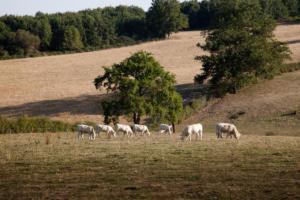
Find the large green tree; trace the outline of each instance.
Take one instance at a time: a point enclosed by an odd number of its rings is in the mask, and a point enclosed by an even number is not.
[[[199,24],[199,18],[198,14],[200,9],[200,5],[198,1],[196,0],[192,0],[188,1],[185,1],[181,3],[181,12],[188,16],[189,26],[190,29],[196,29],[200,27]]]
[[[62,46],[62,49],[69,50],[77,50],[83,48],[82,38],[81,37],[80,33],[76,27],[74,26],[67,26],[64,30]]]
[[[188,20],[186,16],[181,13],[180,7],[180,3],[176,0],[153,0],[150,8],[146,15],[146,19],[148,26],[149,31],[156,37],[163,38],[170,35],[172,32],[176,32],[180,30],[180,29],[187,28],[188,26]]]
[[[208,36],[205,44],[200,47],[211,54],[198,57],[203,62],[203,73],[196,76],[195,79],[197,82],[202,83],[208,80],[212,91],[220,97],[228,92],[234,93],[241,88],[260,79],[271,79],[278,71],[279,67],[285,59],[289,57],[289,51],[286,45],[273,38],[273,31],[276,25],[274,20],[265,14],[262,10],[258,2],[245,0],[221,0],[217,6],[218,9],[216,13],[212,29],[208,32]]]
[[[183,112],[182,99],[180,95],[176,91],[175,86],[175,76],[165,71],[163,67],[158,63],[150,53],[140,51],[118,64],[115,64],[110,67],[105,67],[105,73],[97,77],[94,82],[97,89],[105,88],[109,92],[113,92],[114,97],[113,100],[105,101],[102,105],[106,118],[105,122],[108,123],[111,116],[128,115],[132,116],[134,123],[140,123],[141,117],[146,116],[151,117],[154,122],[163,121],[168,121],[174,124],[180,121]]]

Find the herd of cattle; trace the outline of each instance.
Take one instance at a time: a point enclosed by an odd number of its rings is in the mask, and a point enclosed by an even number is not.
[[[150,136],[150,132],[147,126],[135,124],[131,126],[122,124],[116,124],[114,130],[111,126],[105,125],[97,125],[95,129],[93,126],[83,125],[85,124],[79,124],[77,127],[78,134],[78,138],[83,140],[84,134],[88,135],[90,140],[94,140],[102,131],[111,137],[116,137],[118,133],[122,133],[127,136],[132,136],[135,134],[147,135]],[[239,139],[241,135],[234,124],[224,123],[218,123],[216,126],[216,132],[217,138],[223,138],[225,133],[226,137]],[[202,141],[203,133],[203,127],[201,123],[197,124],[189,125],[182,131],[181,138],[183,140],[192,140],[192,136],[193,134],[197,136],[197,140],[200,138]],[[174,131],[171,125],[164,124],[160,124],[159,130],[160,129],[160,134],[167,133],[171,135]]]

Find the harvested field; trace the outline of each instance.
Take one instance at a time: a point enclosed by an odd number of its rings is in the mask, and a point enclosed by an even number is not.
[[[171,39],[146,43],[138,45],[127,47],[75,54],[23,59],[0,61],[0,91],[2,95],[0,99],[0,115],[10,116],[29,115],[45,115],[52,118],[65,120],[70,122],[84,120],[98,121],[102,120],[101,113],[99,106],[99,92],[95,90],[92,82],[95,77],[102,72],[102,66],[108,66],[114,63],[119,62],[133,53],[139,50],[145,50],[151,52],[161,63],[169,71],[175,74],[179,85],[193,82],[193,78],[200,70],[201,64],[195,61],[194,56],[201,55],[205,52],[195,46],[199,42],[204,42],[204,37],[200,35],[200,31],[193,31],[191,32],[182,32],[172,35]],[[293,61],[300,61],[300,25],[280,25],[275,32],[277,38],[288,43],[293,53]]]

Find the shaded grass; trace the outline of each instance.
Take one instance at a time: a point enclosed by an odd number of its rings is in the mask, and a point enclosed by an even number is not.
[[[217,140],[211,135],[206,135],[204,141],[195,141],[184,143],[180,141],[178,136],[169,137],[154,135],[150,138],[146,137],[135,137],[131,139],[120,137],[114,140],[107,139],[103,136],[92,142],[86,140],[78,141],[73,134],[58,133],[49,135],[51,141],[47,146],[44,142],[36,143],[36,140],[43,141],[44,135],[38,134],[0,135],[0,199],[50,198],[61,199],[196,199],[295,199],[300,197],[300,137],[279,137],[243,136],[239,142],[232,140]]]

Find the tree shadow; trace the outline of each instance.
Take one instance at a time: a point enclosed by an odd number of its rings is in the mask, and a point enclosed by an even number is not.
[[[184,102],[188,102],[194,100],[192,99],[197,99],[202,97],[205,96],[207,97],[208,95],[208,86],[206,85],[202,85],[195,83],[189,83],[187,84],[182,84],[176,85],[176,89],[181,95],[184,101]]]
[[[101,100],[108,96],[105,94],[101,94],[99,95],[84,95],[76,97],[52,100],[43,100],[45,101],[32,102],[14,106],[0,107],[0,115],[11,117],[15,117],[24,115],[31,116],[48,116],[50,117],[57,116],[62,113],[76,114],[89,115],[97,115],[102,114],[101,103],[100,105]]]
[[[295,40],[287,41],[283,42],[286,44],[295,44],[300,43],[300,38],[299,40]]]
[[[72,115],[102,115],[103,111],[101,107],[101,101],[110,98],[114,98],[108,94],[100,94],[98,95],[82,95],[77,97],[63,98],[64,99],[47,100],[32,102],[14,106],[0,107],[0,115],[8,117],[16,117],[25,115],[28,116],[42,116],[53,117],[58,116],[65,113]],[[190,102],[205,95],[207,90],[205,86],[192,83],[184,84],[176,85],[176,89],[182,96],[185,104]]]

